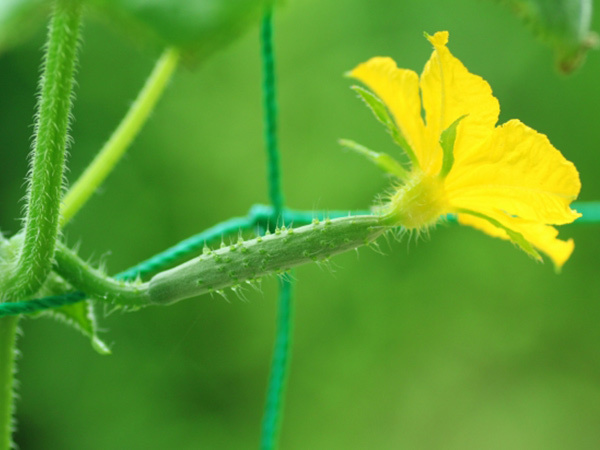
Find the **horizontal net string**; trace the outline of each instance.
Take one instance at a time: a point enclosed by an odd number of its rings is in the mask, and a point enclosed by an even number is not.
[[[253,205],[248,216],[231,218],[180,242],[166,250],[114,276],[115,279],[126,281],[135,279],[163,269],[171,265],[176,261],[199,251],[208,243],[220,239],[224,236],[237,233],[241,230],[248,230],[258,227],[266,229],[275,223],[273,206],[261,205]],[[29,314],[48,309],[76,303],[87,298],[85,293],[78,291],[35,299],[12,302],[0,303],[0,317],[12,315]],[[314,218],[321,220],[327,217],[334,218],[348,215],[348,211],[317,212],[284,210],[280,220],[288,224],[294,223],[299,226],[310,223]],[[369,211],[363,211],[356,214],[365,214]]]
[[[114,277],[121,280],[132,280],[160,270],[170,265],[175,261],[198,251],[206,244],[227,235],[235,234],[242,230],[250,230],[256,227],[266,228],[275,223],[272,206],[262,205],[253,205],[247,217],[238,217],[227,220],[191,237],[119,274]],[[25,301],[0,303],[0,317],[11,315],[28,314],[47,309],[75,303],[84,300],[87,296],[81,292],[72,292],[63,294]],[[280,220],[287,225],[301,226],[312,222],[315,218],[320,220],[355,215],[370,214],[370,211],[308,211],[284,209]],[[583,215],[574,224],[600,224],[600,202],[576,202],[571,206]],[[450,223],[456,220],[452,217],[448,217]]]

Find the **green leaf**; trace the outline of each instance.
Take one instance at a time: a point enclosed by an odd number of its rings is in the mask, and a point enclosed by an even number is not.
[[[590,30],[592,14],[592,0],[499,0],[513,10],[513,12],[527,24],[539,38],[553,49],[558,68],[564,73],[570,73],[581,65],[588,50],[597,46],[598,36]]]
[[[97,328],[92,301],[88,300],[48,310],[47,314],[72,326],[84,335],[89,338],[93,348],[99,353],[105,355],[112,354],[109,348],[97,335]]]
[[[250,26],[258,22],[266,8],[273,3],[273,0],[90,0],[82,0],[95,16],[103,18],[106,23],[115,24],[123,29],[136,40],[161,48],[175,46],[197,59],[202,59],[235,39]],[[0,49],[17,44],[29,35],[28,31],[32,31],[43,26],[51,0],[0,0]]]
[[[41,29],[47,17],[50,4],[47,0],[0,0],[0,51],[16,45],[30,37],[34,33],[36,29]]]
[[[457,128],[459,124],[467,115],[463,115],[457,119],[445,130],[441,133],[440,140],[440,144],[443,150],[443,159],[442,168],[440,172],[440,177],[443,178],[448,174],[452,167],[454,162],[454,155],[453,151]]]
[[[93,305],[91,301],[87,300],[76,303],[46,310],[41,312],[38,316],[52,317],[62,322],[71,326],[90,339],[93,348],[100,354],[106,355],[111,353],[109,348],[97,335],[97,325]],[[49,277],[41,291],[36,296],[44,296],[62,294],[60,293],[73,291],[72,287],[53,273]]]
[[[160,46],[175,46],[200,59],[232,41],[251,25],[258,22],[270,0],[104,0],[84,0],[97,11],[103,14],[112,22],[116,22],[134,34]]]
[[[390,115],[384,103],[375,95],[369,91],[356,85],[351,87],[360,97],[377,118],[386,128],[388,132],[396,143],[402,148],[413,163],[413,164],[418,166],[418,162],[412,149],[396,124]]]

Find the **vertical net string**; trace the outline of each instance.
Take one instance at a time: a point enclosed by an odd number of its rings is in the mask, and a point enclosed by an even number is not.
[[[280,164],[280,160],[277,131],[278,127],[278,111],[276,93],[275,66],[275,57],[273,43],[272,10],[268,9],[265,13],[261,26],[261,48],[263,80],[264,134],[267,157],[267,168],[269,197],[274,209],[273,214],[278,220],[281,216],[284,205],[284,199],[281,185]]]
[[[273,450],[278,448],[280,431],[283,415],[285,394],[289,370],[289,364],[291,353],[293,322],[293,304],[292,300],[293,286],[292,279],[282,277],[279,281],[279,294],[276,339],[271,365],[269,381],[262,426],[261,450]]]
[[[292,293],[293,287],[292,278],[283,276],[279,281],[279,295],[275,345],[272,359],[261,433],[261,450],[270,450],[278,448],[279,434],[283,413],[283,402],[285,394],[291,348],[293,313]],[[267,155],[268,187],[270,199],[273,206],[273,216],[277,224],[282,217],[284,201],[281,185],[279,154],[277,138],[277,111],[275,69],[275,57],[273,45],[272,9],[268,7],[261,24],[261,52],[263,67],[263,91],[264,113],[265,141]]]

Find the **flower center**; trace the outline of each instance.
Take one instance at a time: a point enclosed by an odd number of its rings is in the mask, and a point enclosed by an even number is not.
[[[425,229],[435,224],[441,215],[445,214],[448,210],[443,181],[439,177],[426,174],[419,170],[414,170],[392,196],[389,203],[383,206],[384,216],[395,225],[400,225],[408,229]]]

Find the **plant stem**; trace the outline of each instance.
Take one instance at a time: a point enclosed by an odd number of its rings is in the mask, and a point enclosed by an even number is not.
[[[148,291],[148,283],[127,283],[123,281],[114,280],[88,264],[80,258],[72,251],[62,244],[59,244],[55,255],[55,263],[54,268],[57,273],[74,287],[83,291],[92,298],[117,305],[130,306],[145,306],[149,304]]]
[[[27,198],[27,210],[24,229],[24,239],[11,279],[10,298],[15,299],[25,297],[37,291],[50,271],[58,233],[60,202],[62,194],[63,177],[74,73],[81,15],[81,5],[79,1],[67,0],[58,0],[55,4],[53,17],[50,24],[44,64],[44,70],[41,79],[41,89],[35,125],[35,142]]]
[[[29,297],[38,290],[50,271],[58,233],[60,207],[73,82],[82,8],[78,0],[56,0],[47,40],[43,74],[40,83],[40,96],[36,116],[34,149],[28,187],[23,242],[19,249],[14,266],[10,267],[11,277],[6,286],[0,286],[1,300],[8,301]],[[14,379],[15,351],[18,317],[0,318],[0,450],[9,450],[12,446],[12,434],[14,407]]]
[[[63,200],[61,220],[62,227],[74,216],[113,169],[142,128],[167,85],[177,65],[179,54],[178,50],[171,48],[166,50],[157,62],[150,76],[133,104],[120,124],[92,162],[67,193]]]
[[[0,319],[0,450],[9,450],[12,446],[12,438],[14,403],[14,393],[13,389],[15,365],[15,348],[18,320],[18,316],[6,317]]]

